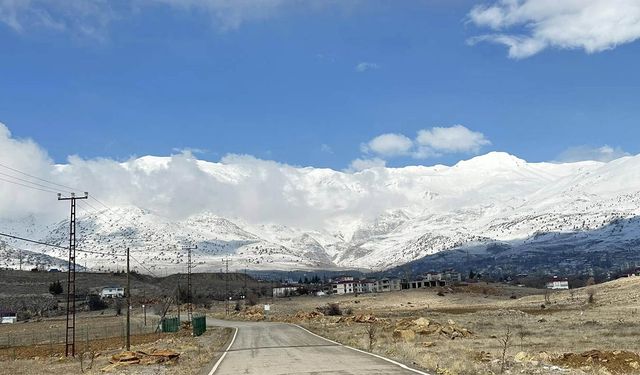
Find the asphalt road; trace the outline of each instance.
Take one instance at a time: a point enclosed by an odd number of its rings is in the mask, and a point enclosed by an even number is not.
[[[358,351],[327,340],[308,332],[297,326],[283,323],[259,322],[243,322],[216,320],[208,320],[209,325],[237,328],[233,341],[221,359],[210,371],[208,375],[236,375],[245,374],[268,375],[297,374],[383,375],[410,374],[425,374],[389,360]]]

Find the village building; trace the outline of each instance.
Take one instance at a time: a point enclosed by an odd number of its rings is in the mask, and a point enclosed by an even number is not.
[[[331,293],[336,294],[367,293],[398,291],[402,289],[402,284],[400,279],[392,278],[385,278],[378,280],[366,279],[356,280],[352,277],[338,277],[331,284]]]
[[[554,276],[553,279],[549,280],[546,284],[546,288],[548,289],[555,290],[566,290],[570,289],[568,279],[564,278],[559,278],[558,276]]]
[[[293,295],[297,295],[300,287],[296,285],[287,285],[289,286],[274,287],[273,290],[273,296],[276,297],[288,297]]]
[[[456,284],[462,281],[462,274],[451,269],[440,272],[429,272],[410,281],[404,283],[404,289],[415,289],[437,287],[442,287]]]
[[[358,293],[371,293],[376,291],[375,286],[375,280],[365,279],[361,280],[358,280],[355,284],[355,292]]]
[[[331,284],[331,292],[334,294],[350,294],[355,292],[355,282],[353,277],[347,276],[342,276],[344,277],[339,277],[334,280]]]
[[[0,323],[3,324],[13,324],[17,322],[17,313],[14,311],[0,308]]]
[[[402,290],[402,283],[400,279],[394,278],[383,278],[375,281],[375,292],[384,292],[397,291]]]
[[[125,289],[121,287],[115,286],[110,286],[102,289],[100,293],[100,297],[103,299],[108,298],[123,298],[125,295]]]

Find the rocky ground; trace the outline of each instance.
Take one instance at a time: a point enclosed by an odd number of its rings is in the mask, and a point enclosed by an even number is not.
[[[284,298],[271,301],[268,319],[286,321],[302,325],[321,335],[351,346],[381,354],[438,374],[456,375],[489,374],[640,374],[640,345],[637,338],[640,334],[640,278],[629,278],[581,289],[550,293],[498,285],[478,284],[467,287],[416,290],[382,294]],[[265,319],[261,306],[256,306],[234,313],[231,318],[257,320]],[[337,315],[336,309],[343,314]]]
[[[102,374],[106,373],[121,374],[169,374],[186,375],[199,374],[218,356],[221,349],[230,337],[231,330],[223,328],[209,328],[201,337],[192,337],[190,329],[184,329],[174,334],[149,334],[132,336],[131,352],[122,351],[123,343],[121,337],[91,341],[88,349],[79,344],[77,358],[67,359],[61,354],[64,350],[64,345],[32,345],[0,350],[3,372],[18,375],[26,375],[47,373],[64,374]]]

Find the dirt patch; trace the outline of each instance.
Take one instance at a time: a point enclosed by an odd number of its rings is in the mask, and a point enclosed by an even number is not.
[[[567,353],[556,359],[552,360],[553,363],[559,366],[575,368],[587,371],[599,368],[605,368],[610,372],[616,374],[624,374],[637,373],[640,369],[640,356],[636,353],[625,351],[608,351],[592,350],[581,353]]]
[[[59,357],[64,355],[65,349],[65,344],[58,344],[50,345],[46,344],[44,345],[39,345],[23,346],[0,349],[0,359],[29,359],[53,356]],[[76,353],[91,351],[99,351],[122,348],[124,344],[121,337],[95,340],[92,340],[87,347],[84,343],[76,342]],[[131,341],[132,345],[138,345],[153,342],[163,338],[162,334],[147,334],[145,335],[137,335],[131,336]]]

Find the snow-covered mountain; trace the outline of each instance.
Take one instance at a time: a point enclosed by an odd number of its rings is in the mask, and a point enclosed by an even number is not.
[[[573,241],[582,245],[585,252],[636,244],[640,233],[640,221],[632,219],[640,214],[640,156],[623,158],[611,162],[547,163],[529,163],[508,154],[494,152],[449,166],[415,166],[400,168],[375,168],[356,173],[345,173],[333,170],[270,165],[278,170],[280,189],[277,194],[283,214],[271,220],[262,211],[253,215],[252,207],[263,209],[272,195],[266,171],[237,164],[197,161],[198,172],[221,189],[242,190],[254,183],[260,187],[243,192],[246,199],[228,203],[243,206],[237,211],[247,217],[223,215],[232,210],[222,202],[218,213],[204,207],[198,213],[172,218],[163,211],[123,205],[97,210],[88,209],[80,212],[78,224],[78,247],[107,254],[121,254],[129,246],[135,258],[156,272],[176,272],[185,270],[186,252],[179,249],[182,244],[198,244],[194,257],[197,271],[218,270],[223,267],[222,259],[229,256],[232,269],[303,269],[358,268],[380,270],[396,266],[440,252],[455,249],[491,249],[497,244],[506,244],[514,249],[543,243],[551,248],[554,243]],[[68,223],[63,221],[47,226],[37,225],[33,219],[19,218],[11,222],[0,221],[0,229],[65,246],[68,240]],[[144,157],[121,164],[125,170],[143,170],[146,176],[169,169],[170,158]],[[79,263],[93,269],[121,269],[123,261],[114,255],[80,254]],[[30,245],[29,249],[51,257],[65,259],[65,251]],[[166,199],[163,193],[149,188],[157,201]],[[278,207],[269,207],[272,212],[278,212]]]

